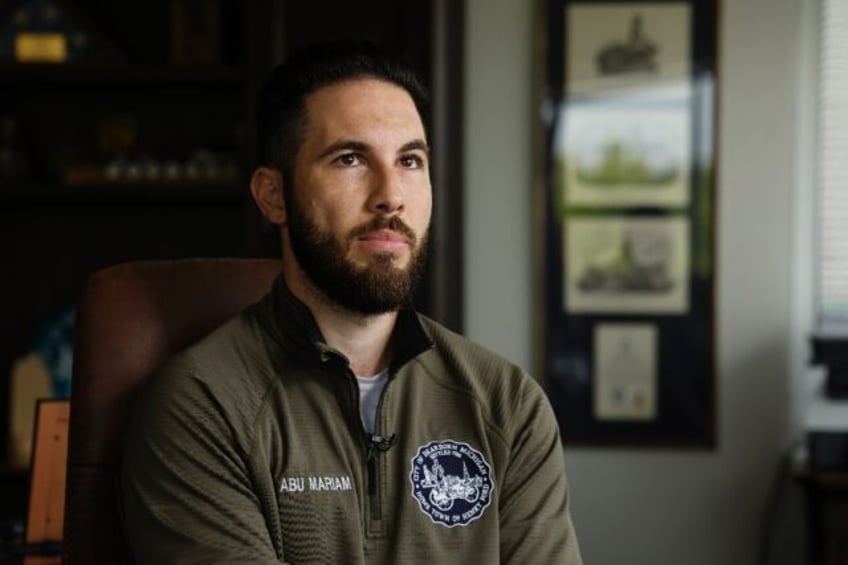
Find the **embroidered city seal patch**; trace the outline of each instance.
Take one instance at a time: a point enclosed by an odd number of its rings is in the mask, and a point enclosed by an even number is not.
[[[410,480],[412,484],[412,495],[417,501],[422,511],[434,522],[447,527],[466,526],[481,516],[490,503],[494,485],[490,466],[481,453],[465,443],[451,440],[442,440],[431,442],[421,447],[411,461]]]

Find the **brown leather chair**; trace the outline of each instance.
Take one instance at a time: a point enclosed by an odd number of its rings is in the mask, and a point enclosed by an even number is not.
[[[175,261],[154,261],[127,263],[99,271],[88,280],[82,292],[77,315],[65,510],[64,559],[70,565],[124,564],[132,561],[125,541],[119,484],[122,447],[131,397],[140,384],[168,357],[192,343],[268,292],[281,267],[280,261],[255,259],[188,259]]]

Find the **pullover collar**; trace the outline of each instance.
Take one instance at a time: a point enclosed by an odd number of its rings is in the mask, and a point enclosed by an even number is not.
[[[261,318],[284,347],[301,356],[323,362],[332,356],[340,357],[347,363],[347,358],[341,353],[327,344],[309,308],[290,291],[280,275],[275,281],[271,291],[258,305]],[[432,348],[434,344],[424,329],[419,317],[410,304],[399,311],[391,338],[395,353],[388,369],[391,379],[398,369],[414,358]]]

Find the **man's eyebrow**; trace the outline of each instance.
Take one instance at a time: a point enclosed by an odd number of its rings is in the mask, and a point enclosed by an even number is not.
[[[371,149],[370,145],[364,142],[351,139],[341,139],[329,145],[320,153],[319,158],[323,158],[340,151],[347,151],[366,152]],[[416,139],[406,143],[400,148],[399,153],[417,150],[421,151],[429,155],[430,149],[426,142],[421,139]]]
[[[420,139],[416,139],[405,144],[401,147],[400,152],[404,152],[416,150],[420,150],[429,155],[430,150],[428,145],[427,145],[426,141]]]
[[[339,151],[348,151],[365,152],[369,150],[369,145],[363,142],[349,139],[342,139],[331,144],[322,151],[319,157],[323,158]]]

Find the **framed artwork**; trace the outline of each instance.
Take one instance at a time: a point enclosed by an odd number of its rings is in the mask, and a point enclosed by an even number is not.
[[[652,2],[593,0],[538,0],[539,58],[538,99],[540,114],[537,160],[537,279],[541,287],[537,304],[537,368],[557,414],[564,439],[569,445],[714,447],[716,439],[714,250],[715,228],[715,156],[716,0],[656,0]]]
[[[563,307],[567,314],[617,313],[636,314],[685,314],[688,310],[689,275],[688,220],[683,217],[606,216],[602,217],[584,217],[576,215],[563,225]]]

